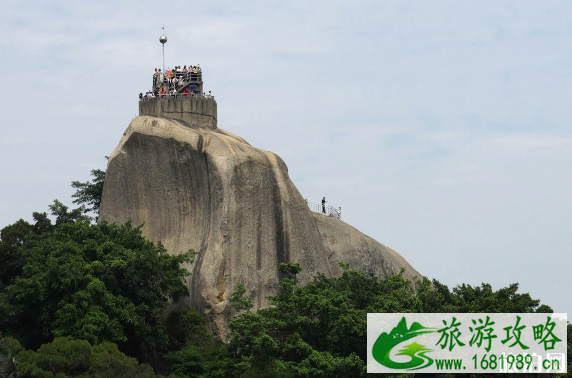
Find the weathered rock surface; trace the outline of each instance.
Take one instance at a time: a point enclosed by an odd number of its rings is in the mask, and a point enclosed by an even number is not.
[[[405,268],[404,277],[411,279],[422,277],[404,258],[395,251],[381,244],[372,238],[362,233],[348,224],[340,220],[315,213],[312,213],[322,241],[322,245],[330,261],[339,262],[348,262],[352,268],[356,268],[366,273],[370,273],[376,276],[381,276],[398,273],[401,268]],[[336,273],[342,273],[338,269]]]
[[[192,274],[188,282],[191,295],[185,304],[206,313],[221,331],[230,312],[227,300],[240,282],[246,285],[256,308],[268,306],[266,297],[275,292],[280,278],[277,268],[280,262],[297,261],[304,267],[299,280],[306,283],[318,272],[331,276],[342,273],[338,262],[350,262],[352,267],[378,275],[394,274],[404,267],[408,277],[420,275],[400,255],[339,220],[312,213],[289,177],[285,162],[273,153],[252,147],[241,138],[221,129],[197,128],[164,118],[141,116],[133,120],[109,159],[100,213],[100,221],[123,223],[130,219],[136,224],[144,224],[143,233],[151,240],[162,243],[171,254],[193,249],[199,252],[195,263],[188,267]]]

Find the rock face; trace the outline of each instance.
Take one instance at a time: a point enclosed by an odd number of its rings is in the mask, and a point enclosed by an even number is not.
[[[193,249],[199,252],[196,261],[188,268],[192,273],[187,283],[191,294],[184,305],[205,312],[221,333],[231,310],[227,300],[240,282],[246,286],[256,308],[268,306],[267,296],[276,292],[280,277],[277,267],[280,262],[299,262],[304,269],[299,277],[302,283],[310,281],[317,271],[332,276],[342,274],[338,262],[349,262],[354,268],[377,275],[393,274],[405,267],[407,277],[420,276],[400,255],[339,220],[312,213],[289,177],[285,163],[274,153],[255,148],[239,137],[221,129],[192,127],[179,121],[149,116],[139,116],[132,121],[118,145],[109,158],[100,212],[100,221],[123,223],[131,219],[135,225],[143,224],[143,234],[151,240],[162,243],[171,254]]]

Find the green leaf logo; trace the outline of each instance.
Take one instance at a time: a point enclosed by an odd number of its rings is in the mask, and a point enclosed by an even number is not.
[[[434,328],[425,327],[415,321],[408,330],[405,317],[403,317],[397,326],[388,334],[384,332],[377,339],[372,349],[372,354],[376,361],[389,368],[396,369],[418,370],[430,366],[434,361],[425,354],[432,350],[416,342],[406,345],[398,351],[397,355],[409,356],[412,360],[405,362],[396,362],[390,359],[390,354],[393,348],[402,343],[415,337],[423,334],[437,332]]]

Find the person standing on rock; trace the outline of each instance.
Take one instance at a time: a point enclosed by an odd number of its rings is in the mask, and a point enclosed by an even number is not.
[[[322,213],[325,214],[326,212],[326,201],[325,197],[323,197],[322,202]]]

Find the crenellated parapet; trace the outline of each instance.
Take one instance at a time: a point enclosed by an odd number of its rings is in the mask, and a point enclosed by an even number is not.
[[[217,127],[217,103],[213,97],[195,96],[188,96],[179,94],[177,95],[169,95],[156,97],[152,97],[139,101],[139,115],[144,115],[160,117],[182,121],[193,126],[208,128],[214,131]]]

